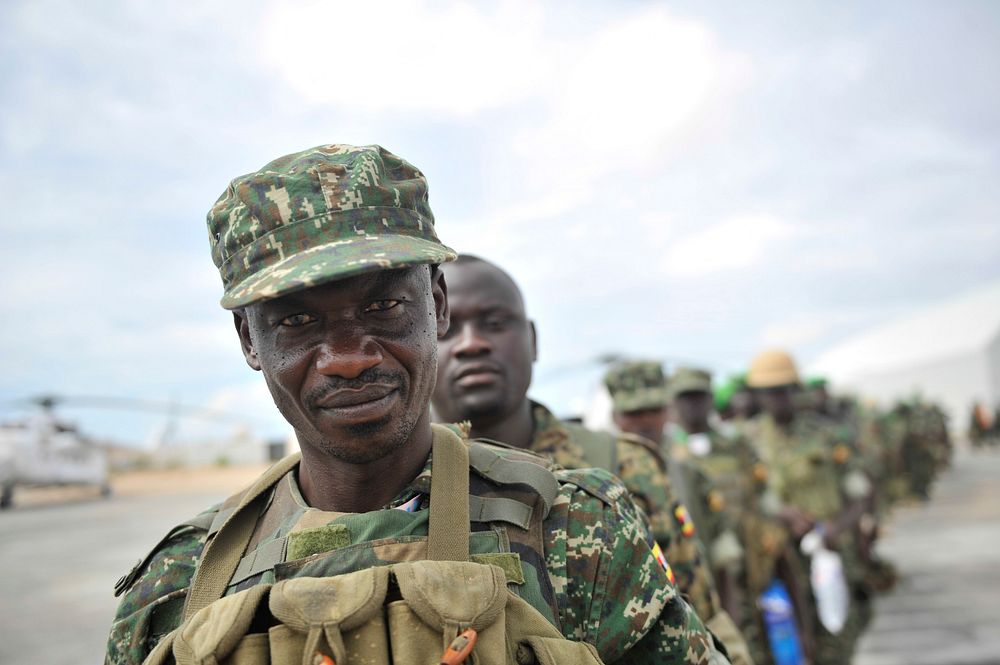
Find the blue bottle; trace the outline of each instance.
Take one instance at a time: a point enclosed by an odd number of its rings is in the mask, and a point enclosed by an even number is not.
[[[766,588],[758,600],[763,616],[766,631],[773,659],[777,665],[803,665],[804,659],[799,633],[794,614],[794,608],[786,587],[780,580],[775,579]]]

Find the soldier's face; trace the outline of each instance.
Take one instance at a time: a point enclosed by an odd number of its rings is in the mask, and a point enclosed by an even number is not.
[[[624,412],[618,411],[614,412],[613,417],[615,424],[621,431],[642,436],[657,443],[663,438],[663,432],[667,422],[669,413],[666,407],[659,408],[643,409]]]
[[[731,409],[736,417],[751,418],[759,412],[757,400],[753,392],[747,389],[742,389],[734,393],[731,400]]]
[[[365,464],[389,455],[407,443],[418,425],[429,421],[428,404],[434,385],[436,366],[436,338],[447,329],[447,300],[443,276],[424,265],[408,269],[387,270],[322,285],[249,307],[233,314],[248,365],[263,373],[275,404],[296,432],[301,446],[314,448],[351,463]]]
[[[794,397],[794,391],[792,386],[780,386],[771,388],[760,389],[753,391],[761,408],[779,422],[786,423],[794,419],[795,410]]]
[[[712,397],[708,392],[683,392],[675,398],[675,406],[680,424],[689,431],[693,429],[701,430],[708,422],[708,418],[712,409]]]
[[[536,353],[534,328],[525,315],[523,301],[517,288],[504,273],[491,265],[478,262],[443,265],[449,286],[449,305],[451,325],[439,344],[438,377],[433,402],[437,416],[444,421],[470,420],[474,427],[482,427],[503,421],[526,399]]]

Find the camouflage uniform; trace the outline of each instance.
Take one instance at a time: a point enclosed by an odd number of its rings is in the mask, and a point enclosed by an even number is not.
[[[729,528],[725,523],[725,518],[710,508],[714,494],[710,479],[696,466],[683,461],[675,461],[669,457],[669,445],[661,431],[653,457],[664,478],[656,479],[648,475],[649,462],[635,465],[636,470],[645,476],[644,488],[662,483],[676,499],[672,499],[674,521],[683,536],[674,540],[682,546],[668,551],[668,560],[673,564],[675,558],[681,562],[691,561],[689,582],[679,575],[681,590],[688,593],[700,616],[706,619],[709,626],[727,645],[731,659],[741,665],[749,665],[754,662],[744,637],[720,601],[704,542],[714,542]],[[609,369],[603,380],[613,399],[616,414],[651,409],[657,411],[665,408],[669,394],[661,363],[654,361],[634,361],[619,364]],[[621,435],[626,442],[632,435]],[[625,469],[619,473],[629,475]]]
[[[848,500],[863,498],[870,490],[870,483],[858,467],[856,458],[849,443],[837,437],[828,420],[809,412],[799,412],[788,427],[782,427],[766,413],[747,423],[744,429],[767,468],[771,488],[782,503],[797,507],[820,521],[833,520],[842,512]],[[852,594],[847,623],[839,634],[834,635],[826,631],[817,620],[816,660],[819,665],[831,663],[849,663],[861,631],[871,613],[864,576],[865,572],[859,557],[855,533],[842,533],[837,551],[842,560],[846,581]]]
[[[622,481],[637,505],[646,513],[651,526],[653,538],[662,547],[678,587],[702,618],[710,618],[720,609],[709,569],[703,553],[703,548],[693,528],[680,518],[682,505],[675,497],[662,460],[651,443],[641,438],[625,434],[614,435],[606,434],[607,440],[615,446],[615,473]],[[560,421],[543,405],[533,402],[534,435],[530,448],[533,452],[550,457],[557,464],[566,468],[580,468],[592,465],[578,439],[574,439],[572,427]]]
[[[692,450],[687,434],[681,430],[675,435],[671,449],[671,461],[683,461],[697,468],[708,477],[712,485],[708,506],[712,517],[707,522],[717,524],[715,538],[710,541],[709,553],[713,570],[726,569],[736,580],[741,590],[739,628],[746,639],[754,660],[759,665],[773,662],[756,600],[774,577],[777,560],[788,541],[787,531],[762,509],[767,500],[767,471],[751,445],[743,438],[725,436],[714,430],[705,433],[710,445],[707,451]],[[701,525],[701,515],[695,515],[696,522]]]
[[[525,486],[499,486],[489,473],[495,468],[513,462],[515,471],[528,476],[525,465],[551,473],[558,489],[545,518],[540,521],[542,552],[525,547],[532,538],[507,520],[518,521],[514,516],[474,522],[469,551],[473,559],[501,566],[516,592],[552,621],[567,638],[594,643],[604,661],[700,663],[719,657],[699,619],[674,589],[648,545],[648,529],[619,481],[603,470],[547,471],[547,462],[526,452],[475,442],[495,458],[487,470],[470,469],[470,494],[485,499],[500,497],[524,501]],[[422,471],[384,510],[360,514],[331,513],[308,507],[298,487],[296,472],[290,472],[275,487],[266,512],[259,519],[249,550],[226,594],[257,584],[298,576],[324,576],[421,557],[425,553],[431,470],[430,458]],[[118,587],[125,590],[111,629],[106,663],[140,663],[161,638],[180,624],[184,601],[213,520],[219,512],[218,506],[172,531]]]

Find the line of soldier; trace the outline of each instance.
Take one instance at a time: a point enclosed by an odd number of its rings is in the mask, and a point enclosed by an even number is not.
[[[668,381],[658,361],[632,361],[611,368],[604,379],[614,404],[614,422],[622,431],[635,431],[660,442],[662,453],[675,471],[676,482],[706,542],[723,603],[740,626],[756,663],[850,663],[861,633],[871,620],[873,595],[889,591],[897,581],[895,567],[875,554],[875,541],[887,511],[895,503],[928,499],[934,478],[951,460],[951,443],[943,410],[918,398],[900,402],[884,413],[849,398],[834,399],[828,394],[826,380],[816,377],[803,382],[790,354],[772,349],[753,358],[748,374],[736,376],[713,390],[711,375],[701,368],[677,367]],[[827,590],[817,592],[813,576],[816,557],[802,546],[816,547],[817,537],[823,549],[837,554],[846,592],[840,606],[840,617],[823,617]],[[799,639],[797,646],[782,638],[770,614],[775,582],[791,604]]]
[[[798,374],[788,354],[764,354],[752,363],[745,391],[734,391],[726,405],[745,420],[735,433],[713,427],[711,378],[697,370],[678,371],[668,385],[658,362],[616,367],[608,377],[619,433],[598,432],[564,421],[528,396],[538,336],[514,279],[485,259],[459,255],[438,240],[422,173],[379,146],[325,145],[280,158],[232,182],[208,214],[209,241],[246,363],[263,375],[277,407],[295,431],[302,452],[282,460],[247,489],[175,527],[115,585],[122,598],[110,634],[106,663],[424,663],[545,663],[826,664],[850,662],[859,632],[870,618],[870,591],[893,572],[872,554],[878,519],[889,503],[873,489],[898,467],[883,450],[865,447],[861,417],[840,428],[818,413],[794,408]],[[811,567],[819,559],[843,567],[841,597],[816,592]],[[667,401],[675,407],[678,427],[667,433]],[[905,466],[912,481],[920,464]]]

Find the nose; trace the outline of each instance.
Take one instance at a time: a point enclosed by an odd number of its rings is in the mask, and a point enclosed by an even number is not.
[[[379,365],[383,360],[382,350],[371,338],[350,338],[346,336],[340,336],[322,345],[315,358],[316,369],[320,374],[328,376],[335,376],[347,379],[355,378],[368,369]]]
[[[456,357],[469,357],[487,354],[491,351],[492,347],[489,339],[482,334],[475,322],[468,321],[462,323],[453,343],[452,352]]]

